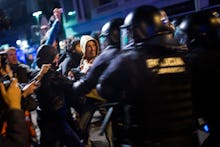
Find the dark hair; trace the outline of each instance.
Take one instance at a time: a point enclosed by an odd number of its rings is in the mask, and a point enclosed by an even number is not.
[[[58,53],[57,49],[51,46],[52,45],[47,45],[43,44],[45,45],[41,45],[38,49],[36,56],[36,62],[38,67],[40,68],[42,65],[43,64],[51,64],[55,57]]]
[[[0,67],[1,69],[5,69],[6,68],[7,60],[6,62],[7,58],[7,55],[5,51],[1,52],[0,53]]]
[[[78,38],[69,38],[65,40],[65,50],[70,53],[76,52],[75,51],[75,49],[76,45],[80,43],[80,39]]]

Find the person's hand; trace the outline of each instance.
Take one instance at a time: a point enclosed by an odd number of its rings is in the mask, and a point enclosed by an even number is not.
[[[51,67],[51,64],[43,64],[41,68],[40,73],[42,75],[46,74]]]
[[[67,75],[68,79],[73,80],[75,79],[74,73],[70,70]]]
[[[81,73],[87,74],[86,73],[88,72],[92,65],[91,63],[84,63],[82,67],[81,68]]]
[[[21,109],[21,90],[17,81],[17,79],[13,78],[10,80],[12,81],[8,89],[7,88],[7,92],[3,84],[1,82],[0,84],[0,88],[2,96],[5,102],[9,107],[11,109]]]
[[[43,64],[39,73],[35,79],[37,79],[34,81],[40,81],[44,75],[45,74],[48,72],[51,67],[51,64]]]
[[[56,20],[60,21],[61,20],[62,8],[56,8],[53,10],[53,14]]]
[[[32,81],[32,82],[26,85],[25,86],[22,90],[24,92],[22,94],[24,98],[25,98],[31,94],[35,92],[34,91],[39,87],[39,82],[37,81]]]

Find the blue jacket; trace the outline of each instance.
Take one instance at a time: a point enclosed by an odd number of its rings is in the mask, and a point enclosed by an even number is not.
[[[53,43],[56,39],[60,30],[61,26],[61,25],[60,21],[55,20],[52,25],[51,27],[46,34],[45,38],[46,36],[46,39],[45,44],[52,45]]]

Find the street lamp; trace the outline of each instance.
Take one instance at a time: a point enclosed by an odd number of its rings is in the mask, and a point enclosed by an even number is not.
[[[40,24],[39,20],[40,16],[42,13],[42,11],[35,11],[37,12],[33,12],[32,15],[33,16],[37,19],[37,25],[39,26],[40,25],[39,22]]]
[[[68,16],[72,16],[76,14],[76,12],[74,11],[69,11],[68,14]]]
[[[33,30],[35,35],[36,35],[37,38],[36,39],[37,42],[40,43],[40,16],[42,13],[42,11],[36,11],[32,13],[32,16],[36,18],[37,21],[37,25],[34,26],[33,24],[32,28]]]

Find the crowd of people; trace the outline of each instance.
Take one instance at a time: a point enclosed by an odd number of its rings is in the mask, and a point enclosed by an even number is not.
[[[220,82],[220,53],[218,49],[220,44],[220,17],[217,11],[206,10],[192,13],[180,18],[178,24],[172,24],[164,10],[150,5],[143,5],[137,7],[127,14],[125,18],[115,18],[108,21],[101,28],[96,38],[91,34],[85,34],[78,38],[74,37],[65,39],[65,51],[61,53],[58,42],[58,34],[62,21],[61,17],[62,11],[58,7],[53,10],[53,20],[50,27],[43,36],[32,67],[19,62],[17,58],[15,47],[10,47],[0,54],[0,125],[1,131],[0,146],[9,147],[103,147],[119,147],[123,146],[140,147],[213,147],[220,146],[220,128],[218,114],[218,86]],[[203,142],[199,140],[198,130],[208,131],[209,135]],[[92,135],[104,134],[104,139],[98,141]]]

